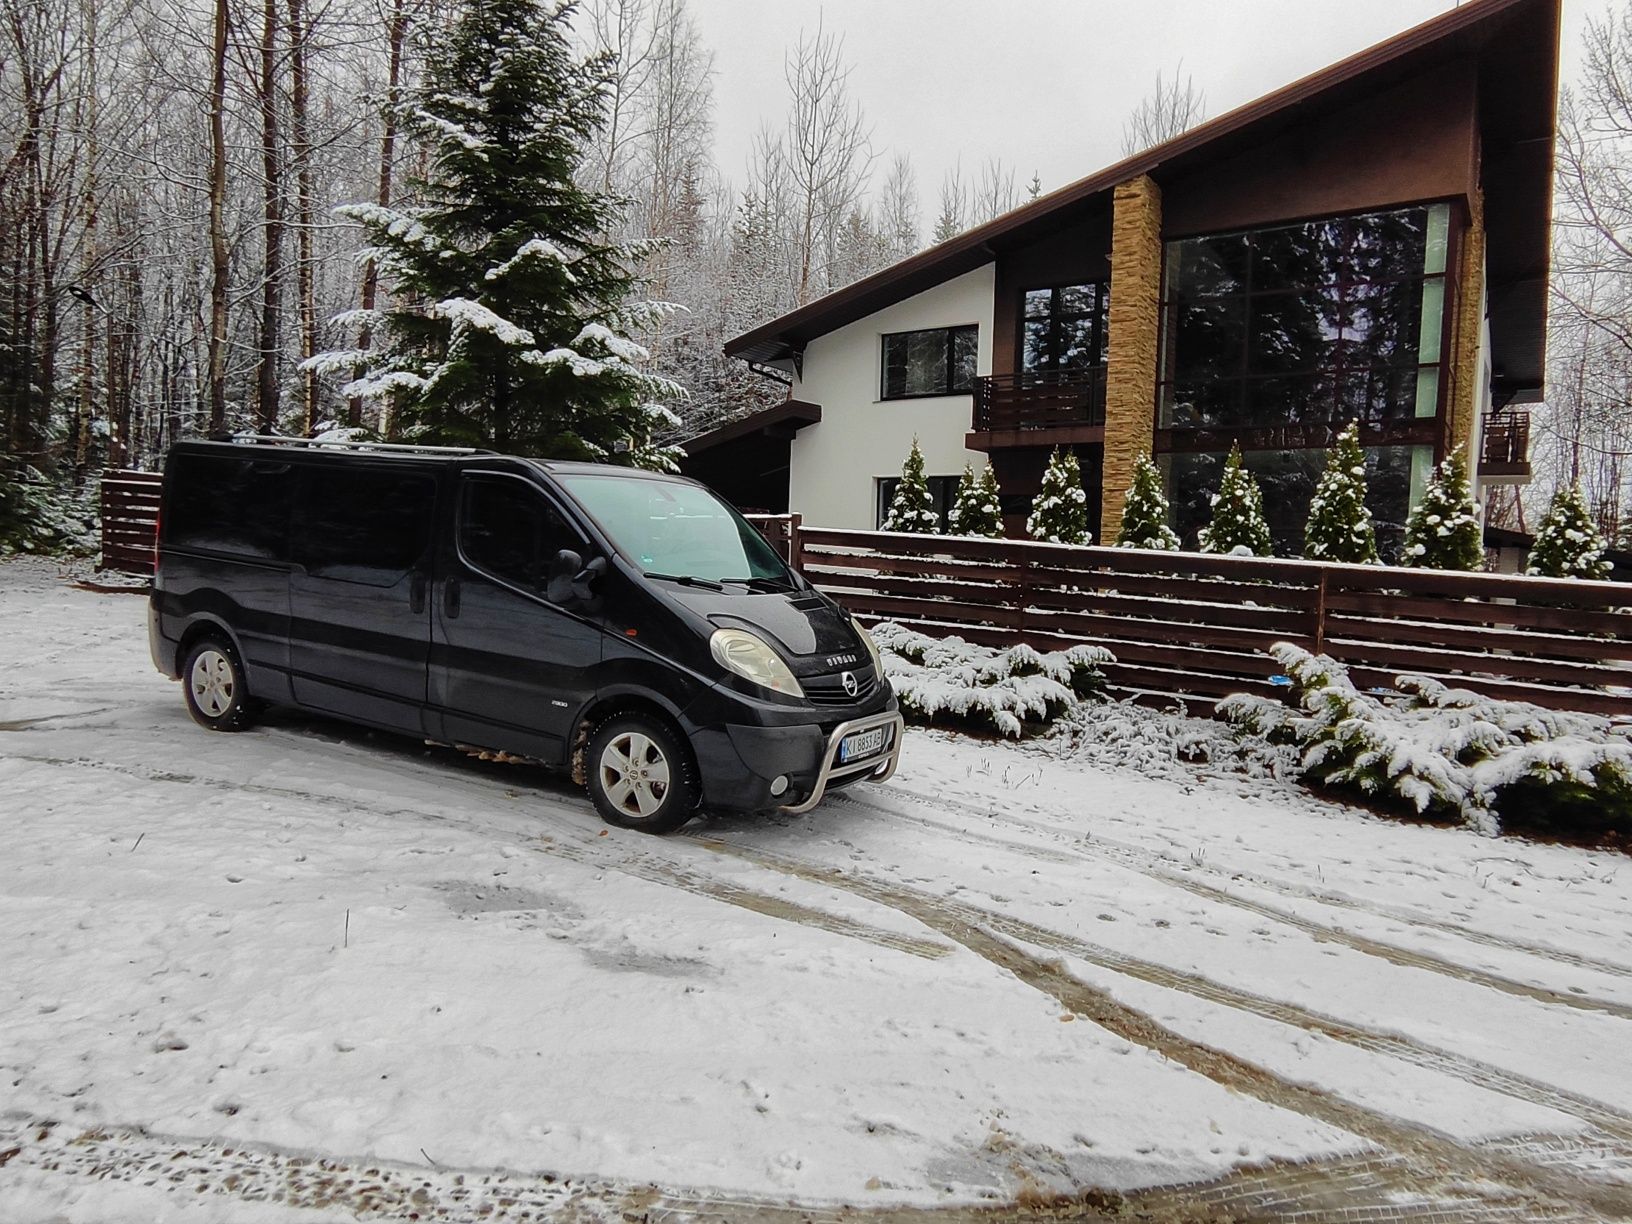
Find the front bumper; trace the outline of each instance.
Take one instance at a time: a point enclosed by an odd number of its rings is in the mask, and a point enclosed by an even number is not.
[[[843,723],[829,734],[823,759],[810,794],[802,802],[783,806],[782,810],[791,814],[800,814],[816,807],[831,784],[852,781],[884,782],[894,774],[899,760],[904,726],[902,716],[895,710]],[[885,728],[885,748],[883,752],[854,762],[838,763],[837,756],[841,743],[848,736],[877,728]]]

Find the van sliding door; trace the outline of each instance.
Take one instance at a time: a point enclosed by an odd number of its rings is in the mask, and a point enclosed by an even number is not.
[[[369,466],[347,462],[303,465],[294,521],[293,570],[290,581],[290,663],[294,698],[302,705],[414,733],[422,733],[430,636],[428,601],[431,533],[438,483],[434,473],[393,463]]]

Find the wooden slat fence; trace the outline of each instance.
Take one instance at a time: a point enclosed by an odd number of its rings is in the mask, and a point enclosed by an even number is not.
[[[1553,707],[1632,716],[1632,590],[1617,584],[1033,543],[803,528],[794,547],[809,578],[865,620],[893,619],[928,632],[1000,645],[1023,641],[1045,650],[1084,640],[1108,646],[1119,661],[1106,669],[1110,684],[1122,694],[1159,694],[1201,709],[1234,692],[1285,695],[1286,683],[1265,650],[1279,640],[1324,652],[1349,665],[1357,684],[1388,687],[1400,673],[1428,674],[1476,691]]]
[[[162,480],[161,474],[128,470],[109,470],[103,474],[100,486],[101,542],[101,569],[140,575],[152,575]]]

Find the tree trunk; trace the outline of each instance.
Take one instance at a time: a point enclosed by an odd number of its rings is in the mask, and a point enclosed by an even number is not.
[[[388,207],[391,199],[397,125],[396,108],[407,22],[403,0],[394,0],[388,29],[388,79],[380,150],[377,201],[381,207]],[[377,262],[369,258],[364,267],[360,306],[365,313],[376,309],[378,283]],[[366,313],[359,328],[358,349],[366,351],[371,347],[373,329]],[[356,428],[362,424],[362,399],[354,396],[348,405],[348,424]],[[389,398],[382,410],[381,434],[389,438],[394,431],[394,415]]]
[[[264,244],[263,286],[257,378],[257,416],[261,433],[276,433],[279,415],[278,348],[281,317],[281,288],[284,227],[280,171],[276,66],[278,21],[276,0],[264,0],[259,93],[262,133]]]
[[[308,34],[302,0],[288,0],[291,65],[291,151],[296,170],[297,285],[301,360],[311,359],[317,350],[313,255],[313,184],[308,112],[307,54]],[[302,416],[305,434],[315,434],[318,421],[318,377],[314,371],[304,371],[302,378]]]
[[[209,216],[212,274],[210,323],[208,337],[207,378],[210,408],[210,432],[225,430],[226,389],[226,354],[230,260],[224,220],[227,151],[224,126],[227,56],[228,0],[215,0],[213,40],[213,72],[210,101],[211,162]]]

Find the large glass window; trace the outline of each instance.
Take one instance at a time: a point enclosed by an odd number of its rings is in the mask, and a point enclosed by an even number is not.
[[[423,558],[429,545],[437,481],[430,473],[389,471],[336,464],[302,468],[294,554],[311,575],[378,586],[394,586]]]
[[[1169,242],[1164,289],[1160,405],[1162,426],[1170,428],[1250,428],[1305,422],[1340,424],[1355,419],[1371,423],[1437,415],[1449,205],[1434,205]]]
[[[275,561],[289,560],[290,511],[295,480],[290,463],[249,458],[180,455],[171,469],[164,526],[168,545]]]
[[[1105,319],[1108,306],[1108,286],[1099,283],[1028,290],[1024,296],[1022,369],[1029,373],[1048,371],[1083,371],[1105,364],[1107,347]]]
[[[975,376],[979,328],[971,326],[887,334],[882,337],[882,399],[893,399],[970,393]]]
[[[607,474],[573,474],[559,476],[560,481],[605,530],[621,553],[650,574],[718,582],[789,581],[786,566],[756,529],[706,488],[676,480]]]
[[[471,476],[464,481],[459,514],[459,547],[470,564],[508,584],[539,595],[545,594],[558,552],[569,549],[583,554],[584,540],[539,491],[514,478],[498,476]]]

